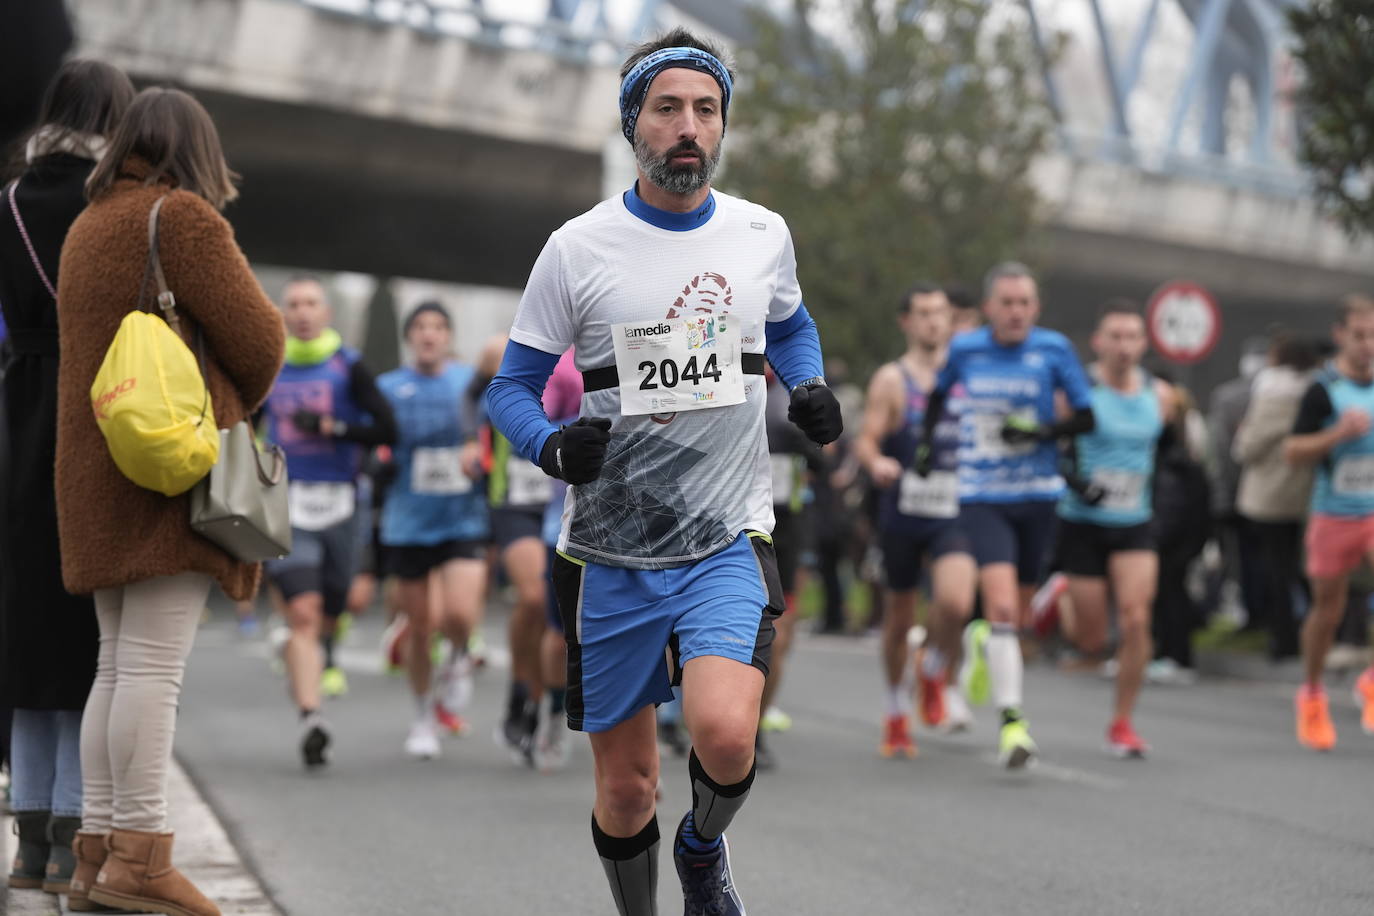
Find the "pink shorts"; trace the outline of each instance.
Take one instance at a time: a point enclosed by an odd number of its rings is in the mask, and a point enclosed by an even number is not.
[[[1374,553],[1374,517],[1348,517],[1314,514],[1309,518],[1305,539],[1308,577],[1329,579],[1345,576],[1354,571],[1364,559]]]

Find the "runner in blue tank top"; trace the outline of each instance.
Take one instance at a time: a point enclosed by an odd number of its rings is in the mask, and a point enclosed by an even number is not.
[[[437,302],[424,302],[407,315],[402,333],[414,363],[383,375],[378,384],[394,409],[399,433],[394,455],[397,472],[383,507],[380,538],[386,548],[390,573],[398,578],[398,603],[408,622],[407,668],[415,703],[415,717],[403,747],[409,756],[430,760],[440,755],[439,728],[454,734],[467,730],[460,713],[470,697],[472,662],[467,653],[468,641],[481,620],[487,578],[486,551],[488,519],[485,495],[473,481],[480,475],[480,449],[477,445],[477,426],[462,402],[474,376],[472,368],[451,362],[452,326],[448,311]],[[429,647],[436,626],[451,644],[450,655],[435,677]],[[438,621],[432,619],[432,606],[439,606]]]
[[[1089,369],[1095,383],[1090,393],[1096,428],[1072,440],[1075,469],[1070,489],[1060,500],[1059,568],[1067,575],[1074,614],[1064,619],[1066,635],[1084,652],[1101,653],[1109,643],[1108,595],[1118,608],[1119,643],[1115,713],[1107,735],[1107,748],[1118,756],[1143,757],[1148,748],[1134,730],[1130,718],[1152,653],[1150,615],[1159,570],[1152,529],[1152,486],[1156,450],[1172,405],[1172,389],[1139,368],[1148,344],[1144,320],[1135,304],[1119,299],[1103,307],[1091,344],[1098,361]]]
[[[966,727],[970,715],[957,689],[947,691],[943,688],[958,652],[960,632],[972,609],[976,572],[968,540],[960,527],[957,479],[959,432],[957,416],[948,410],[935,427],[931,473],[923,479],[912,470],[926,417],[928,394],[945,359],[952,334],[952,308],[944,292],[932,285],[916,285],[902,298],[898,320],[908,345],[903,357],[878,369],[870,382],[861,429],[854,452],[881,493],[879,524],[887,590],[882,637],[882,655],[888,693],[885,729],[879,752],[886,756],[914,756],[917,750],[909,732],[910,681],[907,672],[907,635],[913,624],[924,566],[929,565],[933,600],[927,618],[928,639],[917,670],[922,718],[928,726]]]
[[[1312,605],[1303,627],[1302,641],[1305,681],[1296,698],[1298,742],[1311,749],[1325,752],[1333,748],[1337,739],[1322,681],[1326,658],[1346,609],[1350,575],[1364,562],[1374,562],[1374,388],[1374,300],[1351,295],[1345,303],[1341,320],[1332,330],[1338,353],[1305,393],[1292,434],[1284,441],[1284,456],[1290,464],[1316,465],[1316,477],[1306,535],[1307,572],[1312,588]],[[1365,732],[1374,736],[1374,666],[1368,667],[1356,681],[1356,699],[1363,707],[1362,725]]]
[[[1065,486],[1058,470],[1058,438],[1091,431],[1093,423],[1088,381],[1069,341],[1056,332],[1036,327],[1040,306],[1036,281],[1024,265],[1010,262],[993,267],[984,282],[984,310],[988,326],[956,336],[930,399],[916,462],[918,473],[928,474],[933,468],[932,445],[940,413],[957,383],[965,387],[960,414],[959,489],[962,522],[978,565],[985,620],[972,622],[966,630],[962,685],[971,702],[995,701],[1003,717],[998,756],[1009,769],[1024,766],[1037,752],[1021,712],[1023,665],[1017,634],[1019,622],[1027,616],[1030,599],[1045,570],[1056,520],[1054,507]],[[1067,420],[1056,421],[1056,392],[1063,392],[1073,413]]]
[[[331,735],[319,712],[321,694],[338,696],[347,690],[343,672],[333,664],[333,643],[338,621],[346,606],[349,589],[359,561],[357,482],[366,448],[395,442],[396,429],[391,410],[356,351],[343,346],[340,336],[330,325],[332,313],[321,282],[304,275],[289,282],[283,294],[284,319],[289,333],[285,364],[263,410],[267,437],[282,447],[287,454],[293,549],[289,556],[266,563],[266,575],[283,600],[290,636],[283,650],[292,698],[301,712],[301,753],[308,768],[323,765]]]

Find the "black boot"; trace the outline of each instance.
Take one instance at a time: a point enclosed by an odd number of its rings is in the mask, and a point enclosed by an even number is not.
[[[18,847],[8,882],[11,888],[37,889],[42,887],[50,854],[50,844],[48,838],[48,826],[51,816],[49,811],[35,812],[16,812],[15,817],[15,832],[18,837]]]
[[[48,836],[50,847],[42,889],[49,894],[68,894],[70,890],[70,881],[76,865],[76,861],[72,848],[72,842],[81,825],[81,819],[77,817],[67,817],[53,816],[49,821]]]

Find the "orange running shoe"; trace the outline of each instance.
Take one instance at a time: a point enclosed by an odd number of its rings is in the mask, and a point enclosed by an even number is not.
[[[1364,670],[1357,680],[1354,689],[1356,701],[1362,704],[1362,714],[1361,723],[1364,732],[1369,735],[1374,735],[1374,664]]]
[[[435,721],[442,730],[453,736],[461,736],[466,734],[470,727],[468,723],[462,716],[450,711],[440,703],[436,702],[434,707]]]
[[[889,716],[886,721],[883,740],[880,746],[880,754],[885,758],[892,758],[900,755],[909,758],[917,757],[917,749],[909,733],[908,717],[904,716]]]
[[[943,680],[919,675],[918,680],[919,706],[922,721],[926,726],[934,728],[943,724],[945,719],[944,688]]]
[[[1307,748],[1319,751],[1329,751],[1335,746],[1337,738],[1335,730],[1329,714],[1327,696],[1324,690],[1313,690],[1307,687],[1301,687],[1296,697],[1296,728],[1298,741]]]
[[[1111,723],[1107,735],[1107,746],[1110,753],[1117,757],[1143,759],[1149,751],[1149,747],[1134,730],[1129,719],[1117,719]]]

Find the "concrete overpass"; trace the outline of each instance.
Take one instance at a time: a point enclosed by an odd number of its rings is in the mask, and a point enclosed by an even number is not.
[[[122,67],[140,82],[169,82],[193,90],[216,120],[230,165],[243,175],[242,196],[229,213],[248,256],[255,261],[513,287],[522,286],[534,256],[551,230],[601,197],[601,148],[614,117],[615,72],[585,55],[551,53],[547,47],[520,47],[355,15],[344,15],[299,0],[73,0],[79,53],[95,55]]]

